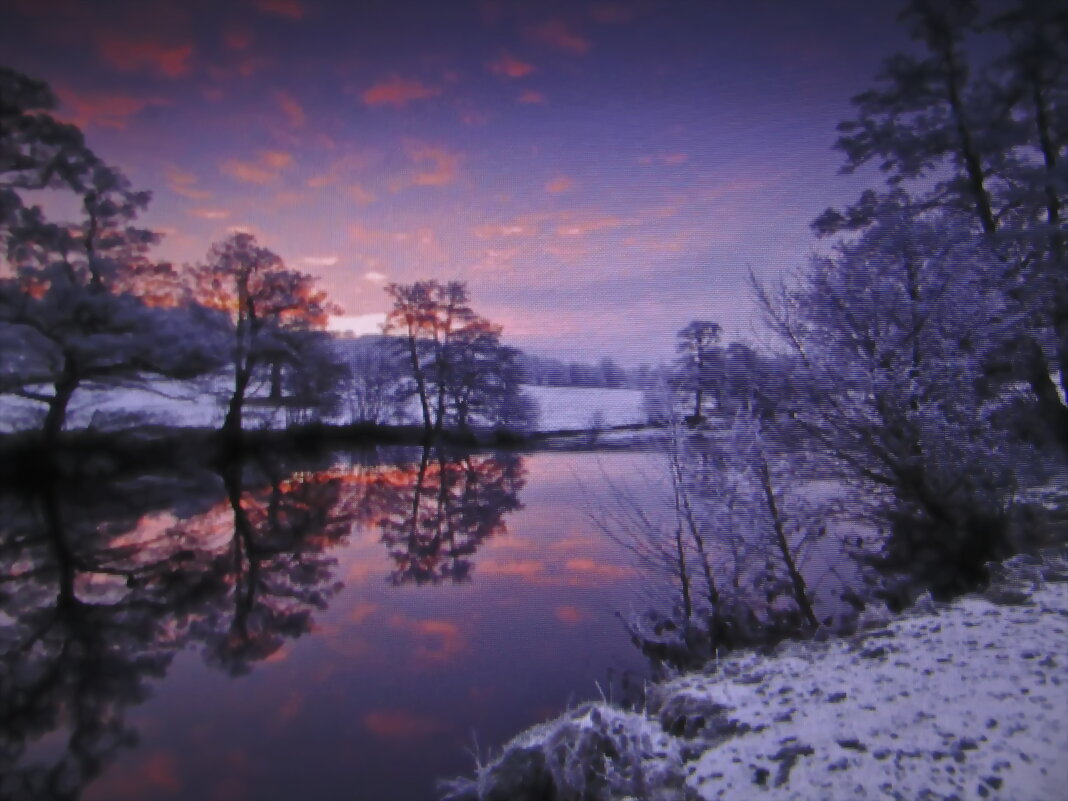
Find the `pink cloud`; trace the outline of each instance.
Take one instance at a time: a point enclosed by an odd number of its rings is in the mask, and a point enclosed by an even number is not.
[[[588,619],[588,615],[579,608],[572,605],[559,605],[554,610],[554,615],[557,620],[569,625],[575,625]]]
[[[439,187],[450,184],[457,178],[459,165],[462,159],[462,154],[449,151],[441,147],[427,145],[416,143],[407,143],[408,157],[417,165],[427,165],[426,169],[418,172],[407,181],[403,181],[395,186],[399,189],[406,185]]]
[[[345,193],[351,198],[360,206],[365,206],[375,202],[376,196],[357,183],[346,187]]]
[[[254,0],[253,4],[260,12],[270,15],[282,17],[294,20],[299,20],[306,16],[307,8],[298,0]]]
[[[306,117],[303,107],[298,100],[288,93],[284,91],[278,91],[275,96],[280,108],[287,120],[291,128],[304,128]]]
[[[77,94],[67,89],[59,88],[57,93],[62,104],[70,110],[69,119],[83,129],[92,126],[120,130],[125,129],[130,119],[146,108],[167,105],[167,101],[157,98],[141,98],[118,94]]]
[[[186,212],[191,216],[206,220],[222,220],[229,217],[230,211],[218,209],[194,208]]]
[[[604,24],[621,24],[633,20],[636,15],[635,9],[622,3],[614,2],[597,2],[590,7],[590,17],[597,22]]]
[[[494,74],[510,78],[522,78],[536,71],[534,65],[511,56],[507,54],[503,54],[500,58],[493,62],[489,66],[489,70]]]
[[[271,183],[278,180],[280,171],[292,165],[293,161],[292,154],[284,151],[265,150],[260,152],[258,159],[253,162],[231,159],[224,162],[219,168],[223,173],[243,182],[261,185]]]
[[[239,51],[247,50],[252,44],[254,40],[253,34],[249,31],[242,29],[236,29],[223,33],[223,42],[228,49]]]
[[[442,721],[401,710],[377,710],[367,713],[363,718],[363,724],[371,733],[380,738],[398,740],[420,739],[448,729]]]
[[[194,50],[192,43],[170,45],[154,39],[127,39],[111,33],[107,33],[98,37],[97,48],[105,62],[116,69],[126,72],[133,72],[144,70],[172,78],[183,76],[191,70],[189,62]]]
[[[545,188],[546,192],[554,194],[563,193],[573,189],[576,185],[575,180],[570,177],[565,175],[555,177],[546,183]]]
[[[528,37],[534,41],[549,47],[576,55],[584,55],[590,48],[589,41],[574,31],[563,20],[555,19],[533,26],[527,30]]]
[[[612,215],[607,215],[599,217],[584,218],[563,223],[557,229],[557,234],[566,237],[580,237],[597,232],[617,228],[622,225],[622,220]]]
[[[396,107],[402,107],[413,101],[427,99],[440,94],[440,90],[429,87],[416,80],[405,79],[395,76],[370,87],[363,92],[361,96],[364,103],[370,106],[388,105]]]
[[[542,92],[531,90],[527,90],[520,95],[517,102],[531,104],[542,104],[546,102],[546,97]]]

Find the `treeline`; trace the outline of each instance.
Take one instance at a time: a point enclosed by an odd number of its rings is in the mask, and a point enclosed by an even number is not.
[[[828,625],[819,602],[816,574],[804,566],[829,550],[856,555],[877,595],[901,605],[925,588],[941,599],[987,582],[989,563],[1037,543],[1064,541],[1064,474],[1068,464],[1068,274],[1064,210],[1068,195],[1068,22],[1062,4],[1026,0],[1010,11],[983,18],[975,3],[910,0],[901,18],[922,48],[922,55],[897,54],[885,62],[876,87],[853,98],[857,116],[838,126],[847,173],[873,162],[886,176],[886,186],[865,191],[852,207],[825,211],[812,225],[827,252],[775,283],[751,282],[771,346],[761,355],[721,342],[719,325],[698,319],[679,332],[679,359],[661,397],[663,414],[676,425],[669,453],[676,517],[669,530],[639,530],[634,546],[674,589],[672,605],[657,618],[633,623],[634,638],[664,659],[701,661],[720,648]],[[971,41],[980,36],[1002,49],[983,66],[968,63]],[[823,609],[863,603],[840,581],[834,598],[824,598]]]

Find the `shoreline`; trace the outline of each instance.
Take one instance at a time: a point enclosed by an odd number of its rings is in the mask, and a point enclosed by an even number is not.
[[[938,605],[926,596],[900,616],[868,615],[865,629],[844,638],[783,642],[769,654],[738,652],[695,672],[650,685],[644,711],[630,712],[605,703],[589,703],[516,736],[493,761],[480,765],[475,778],[443,783],[445,801],[625,801],[673,801],[775,799],[826,801],[861,799],[1002,799],[1014,801],[1058,801],[1068,782],[1068,620],[1068,553],[1062,547],[1036,556],[1016,556],[994,567],[995,578],[987,590]]]

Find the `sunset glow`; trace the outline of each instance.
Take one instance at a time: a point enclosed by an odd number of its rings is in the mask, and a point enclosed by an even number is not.
[[[144,221],[167,235],[156,255],[180,263],[203,259],[209,245],[234,230],[250,231],[293,266],[317,274],[344,314],[333,329],[372,333],[389,304],[382,284],[427,278],[467,280],[478,308],[504,326],[506,341],[547,355],[612,356],[633,363],[669,353],[675,330],[694,316],[718,318],[733,335],[750,336],[751,307],[742,284],[749,269],[765,275],[800,264],[813,246],[808,224],[826,205],[851,196],[856,183],[835,176],[834,126],[900,32],[892,27],[892,10],[861,5],[769,3],[760,15],[723,3],[679,3],[666,10],[646,0],[580,3],[432,2],[350,4],[325,0],[260,0],[230,3],[43,0],[8,4],[0,15],[0,41],[10,66],[50,82],[60,99],[59,116],[82,126],[92,147],[155,196]]]

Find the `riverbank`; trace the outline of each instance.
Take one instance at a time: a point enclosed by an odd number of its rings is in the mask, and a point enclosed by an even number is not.
[[[1015,801],[1057,801],[1068,786],[1068,567],[1064,550],[1037,557],[1019,556],[1003,564],[988,591],[941,605],[924,600],[900,617],[867,613],[862,631],[844,639],[784,643],[770,654],[738,653],[706,669],[649,687],[645,711],[632,713],[606,703],[585,705],[513,739],[498,758],[478,767],[476,779],[451,782],[444,794],[449,801],[695,801],[699,799],[820,799],[1011,799]]]

